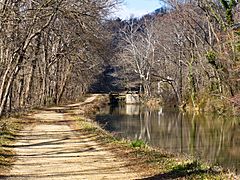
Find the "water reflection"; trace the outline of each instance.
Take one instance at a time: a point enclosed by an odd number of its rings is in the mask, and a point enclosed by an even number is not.
[[[127,106],[109,107],[101,112],[97,117],[97,121],[105,125],[105,128],[110,131],[118,132],[121,137],[136,139],[141,139],[145,141],[150,145],[160,147],[171,152],[176,152],[187,153],[199,157],[204,160],[214,164],[218,164],[226,168],[229,168],[235,171],[240,170],[240,120],[227,118],[211,115],[195,115],[185,114],[175,111],[167,110],[162,108],[152,111],[143,107],[131,105],[125,105]]]

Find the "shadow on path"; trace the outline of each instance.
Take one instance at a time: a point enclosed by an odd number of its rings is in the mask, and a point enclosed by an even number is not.
[[[39,179],[43,180],[74,179],[135,179],[139,176],[129,170],[125,162],[116,158],[109,148],[105,147],[96,141],[97,136],[89,133],[91,132],[85,132],[78,128],[76,128],[76,121],[66,118],[69,109],[79,108],[83,103],[76,104],[60,107],[52,107],[48,109],[39,110],[30,117],[27,117],[25,122],[26,126],[16,137],[16,143],[12,145],[5,145],[4,148],[15,151],[17,154],[5,154],[0,152],[0,156],[7,157],[11,156],[17,159],[8,175],[1,175],[0,179],[15,180],[25,179],[32,180]],[[91,97],[84,102],[89,104],[95,98]]]

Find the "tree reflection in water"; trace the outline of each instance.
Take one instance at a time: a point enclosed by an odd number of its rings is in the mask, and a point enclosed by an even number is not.
[[[97,116],[97,121],[103,124],[108,124],[104,127],[110,131],[118,132],[120,136],[133,139],[142,139],[152,146],[159,147],[171,152],[178,152],[193,155],[211,163],[218,164],[226,168],[236,170],[240,170],[240,121],[237,119],[233,119],[214,115],[186,114],[173,110],[167,110],[162,108],[152,111],[144,107],[132,105],[127,105],[107,109]]]

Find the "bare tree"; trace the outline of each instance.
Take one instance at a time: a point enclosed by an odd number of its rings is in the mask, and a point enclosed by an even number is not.
[[[151,91],[150,87],[151,79],[151,72],[155,62],[155,43],[156,43],[154,35],[154,25],[146,20],[143,20],[143,23],[139,24],[135,24],[133,20],[134,19],[130,20],[129,21],[129,22],[124,28],[121,32],[124,43],[123,53],[119,54],[124,64],[133,68],[134,72],[139,76],[140,85],[140,89],[141,93],[143,91],[146,96],[151,96]]]
[[[47,1],[31,1],[33,0],[22,1],[2,0],[0,3],[0,90],[0,116],[5,112],[13,108],[16,109],[27,106],[36,106],[53,103],[60,103],[66,94],[65,91],[69,85],[78,84],[77,81],[68,82],[73,80],[72,76],[78,76],[78,74],[83,74],[81,69],[76,70],[73,65],[82,64],[81,68],[86,68],[92,66],[98,71],[101,71],[100,62],[104,59],[99,51],[104,44],[102,33],[103,29],[102,25],[106,17],[112,8],[117,5],[118,1],[103,0],[97,1],[60,0],[56,1],[51,0]],[[86,76],[91,76],[92,79],[84,78],[88,81],[93,81],[94,75],[89,75],[93,72],[89,72]],[[77,96],[79,92],[73,92],[72,97]]]

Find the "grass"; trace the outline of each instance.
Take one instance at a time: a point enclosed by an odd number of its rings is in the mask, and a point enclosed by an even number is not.
[[[4,146],[8,145],[13,143],[15,139],[16,132],[21,128],[20,125],[19,121],[15,118],[6,118],[4,119],[0,119],[0,174],[9,169],[11,165],[14,160],[14,152],[10,150],[5,148]]]
[[[195,159],[178,155],[174,155],[163,151],[159,149],[155,149],[148,146],[144,141],[140,140],[136,140],[132,141],[124,139],[120,139],[102,129],[99,125],[92,121],[87,121],[83,118],[79,119],[77,116],[78,121],[81,131],[85,131],[92,135],[94,134],[96,138],[96,141],[109,147],[111,147],[112,151],[117,154],[118,157],[125,159],[127,159],[129,163],[128,166],[138,172],[142,172],[142,174],[150,177],[145,179],[214,179],[218,180],[225,179],[234,179],[234,175],[226,173],[227,172],[213,170],[214,168]]]
[[[131,140],[130,147],[138,148],[142,148],[146,147],[146,143],[142,140],[133,140],[132,142]]]

